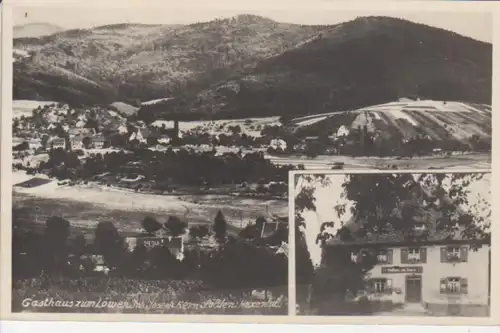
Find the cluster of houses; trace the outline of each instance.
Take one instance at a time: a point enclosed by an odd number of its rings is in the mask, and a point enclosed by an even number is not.
[[[66,105],[53,104],[35,109],[32,117],[18,119],[13,124],[13,135],[28,143],[27,149],[36,149],[41,148],[45,150],[60,149],[68,150],[101,149],[105,146],[113,146],[115,136],[123,136],[129,142],[147,143],[149,137],[154,137],[157,144],[171,144],[172,137],[180,137],[179,125],[177,121],[173,121],[173,128],[147,126],[143,122],[131,123],[114,111],[108,110],[88,110],[78,113]],[[123,143],[123,138],[119,141]]]
[[[162,247],[167,249],[178,261],[183,261],[185,248],[193,245],[187,235],[177,236],[169,236],[162,228],[153,235],[144,234],[140,228],[137,235],[125,237],[124,241],[129,252],[134,252],[138,246],[142,246],[146,250]],[[280,227],[288,226],[288,216],[282,216],[271,213],[269,221],[263,222],[260,237],[265,238],[269,237],[276,233]],[[109,270],[105,263],[102,255],[98,254],[84,255],[84,259],[92,261],[93,265],[93,271],[108,274]],[[199,248],[212,248],[217,244],[210,236],[205,239],[198,239],[194,245]],[[282,254],[288,257],[288,244],[285,242],[277,246],[270,246],[277,254]],[[85,270],[82,265],[79,270]]]
[[[48,150],[53,149],[74,150],[78,150],[88,148],[92,148],[99,149],[103,148],[106,140],[103,136],[97,135],[95,133],[92,129],[82,128],[72,128],[68,130],[69,139],[56,136],[51,136],[48,141],[45,148]]]

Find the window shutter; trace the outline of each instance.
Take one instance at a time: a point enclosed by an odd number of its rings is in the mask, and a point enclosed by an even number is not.
[[[402,248],[401,251],[401,264],[405,264],[408,263],[408,248]]]
[[[468,292],[468,285],[467,278],[461,278],[460,283],[460,292],[463,294],[467,294]]]
[[[425,247],[421,247],[420,250],[420,262],[424,264],[427,262],[427,248]]]
[[[440,293],[442,294],[446,292],[446,280],[445,278],[441,278],[440,281]]]
[[[440,251],[441,257],[441,263],[443,263],[447,262],[446,249],[446,247],[441,247]]]
[[[393,262],[393,251],[394,253],[393,249],[388,249],[387,252],[387,264],[392,264]]]
[[[467,262],[468,260],[468,247],[465,246],[460,248],[460,258],[462,262]]]

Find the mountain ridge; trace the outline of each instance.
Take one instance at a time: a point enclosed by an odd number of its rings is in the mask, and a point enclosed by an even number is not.
[[[89,103],[109,103],[120,99],[139,107],[141,101],[171,97],[182,97],[162,112],[163,104],[148,107],[148,112],[156,116],[167,116],[173,112],[189,112],[194,116],[227,117],[319,113],[383,103],[404,96],[422,94],[428,98],[461,100],[491,104],[491,44],[442,29],[391,17],[360,17],[340,24],[310,26],[277,22],[261,16],[243,14],[238,16],[181,26],[118,24],[119,29],[98,27],[85,30],[67,31],[35,40],[17,39],[14,47],[34,52],[34,60],[15,65],[15,98],[26,99],[30,97],[53,99],[54,95],[63,96],[64,102]],[[55,84],[48,84],[43,71],[47,62],[56,67],[60,67],[96,83],[103,91],[98,98],[86,99],[95,92],[81,88],[81,82],[64,80],[66,91],[57,91],[44,97],[38,90],[47,91]],[[426,92],[440,86],[436,76],[442,81],[442,92],[426,96]],[[49,80],[59,81],[55,73]],[[451,93],[453,86],[457,92]]]
[[[255,112],[250,110],[259,110],[254,116],[319,113],[348,110],[395,100],[405,96],[418,96],[431,99],[464,101],[491,104],[491,76],[492,48],[490,44],[454,33],[401,19],[386,18],[375,20],[366,25],[367,19],[363,18],[340,24],[298,47],[289,49],[277,56],[262,60],[248,73],[217,84],[198,95],[196,99],[188,104],[191,111],[205,114],[225,112],[229,114]],[[395,23],[401,29],[394,29]]]

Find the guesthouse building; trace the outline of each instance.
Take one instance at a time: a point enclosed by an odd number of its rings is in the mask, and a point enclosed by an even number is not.
[[[397,304],[412,304],[421,307],[423,313],[434,315],[488,316],[490,301],[490,243],[486,241],[477,241],[443,238],[435,238],[422,242],[406,241],[402,237],[381,237],[377,240],[354,245],[355,249],[363,248],[375,251],[377,258],[377,264],[366,274],[366,288],[358,296],[365,296],[372,301],[385,301]],[[324,251],[335,251],[337,246],[354,246],[350,244],[339,244],[333,240],[325,245]],[[353,250],[351,259],[355,261],[359,259],[358,250]]]

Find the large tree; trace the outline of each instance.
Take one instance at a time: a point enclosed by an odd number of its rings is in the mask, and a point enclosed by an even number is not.
[[[49,270],[57,272],[62,272],[67,264],[68,250],[68,244],[67,244],[70,231],[70,224],[68,220],[58,216],[52,216],[47,219],[45,229],[45,240],[46,266]]]
[[[143,228],[148,234],[152,235],[162,228],[162,224],[155,219],[154,217],[150,216],[146,216],[142,221],[141,223]]]
[[[188,224],[184,221],[182,221],[179,217],[175,216],[169,216],[168,220],[167,221],[164,225],[165,228],[170,236],[177,237],[183,235],[186,231]]]
[[[105,261],[108,268],[113,269],[118,267],[122,262],[123,256],[125,252],[124,240],[123,240],[114,224],[110,221],[100,221],[95,231],[95,235],[94,244],[96,249],[103,257]]]
[[[215,218],[214,223],[214,231],[216,239],[220,242],[224,242],[226,238],[227,230],[227,223],[225,218],[221,210],[219,210]]]

